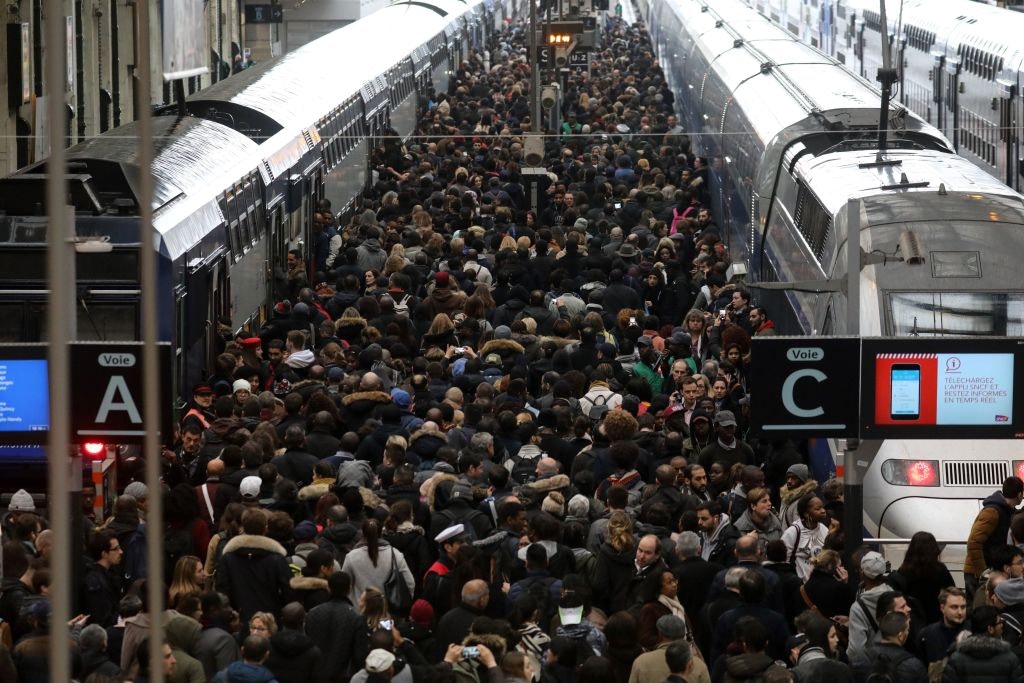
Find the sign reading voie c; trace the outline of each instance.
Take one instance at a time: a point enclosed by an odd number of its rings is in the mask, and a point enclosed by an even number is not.
[[[791,434],[812,437],[857,437],[858,425],[859,343],[858,338],[756,337],[753,341],[751,371],[751,432],[769,437],[783,437]]]
[[[143,349],[140,343],[125,342],[121,343],[71,343],[71,375],[73,435],[76,441],[98,438],[103,438],[122,443],[141,443],[145,433],[143,426],[143,391],[144,381],[141,362]],[[160,384],[157,395],[164,401],[170,396],[170,344],[158,344]],[[168,436],[171,432],[170,417],[171,405],[161,405],[161,432]]]

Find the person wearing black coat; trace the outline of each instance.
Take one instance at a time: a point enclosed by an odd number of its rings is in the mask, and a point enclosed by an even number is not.
[[[615,547],[607,539],[601,546],[597,555],[593,589],[595,604],[605,610],[607,615],[631,607],[628,603],[631,582],[636,572],[635,565],[635,549],[631,543],[623,547]]]
[[[484,615],[489,599],[489,588],[484,581],[475,579],[468,582],[462,587],[460,604],[444,614],[439,621],[435,630],[435,646],[434,655],[436,661],[442,661],[449,645],[455,643],[461,643],[470,630],[473,621],[478,617]]]
[[[960,640],[946,662],[942,677],[943,683],[1024,683],[1024,670],[1019,659],[999,634],[1000,630],[998,611],[993,607],[987,605],[976,608],[971,614],[971,635]]]
[[[286,448],[285,453],[272,459],[271,463],[276,467],[280,476],[291,480],[300,487],[310,484],[314,478],[314,468],[319,461],[319,458],[305,450],[305,430],[296,424],[286,430],[284,441]]]
[[[340,683],[348,680],[349,675],[359,669],[363,663],[353,661],[352,653],[366,648],[357,646],[365,629],[362,619],[347,599],[351,583],[349,575],[343,572],[337,572],[328,577],[328,583],[331,599],[311,610],[306,616],[305,625],[306,631],[321,651],[321,664],[322,680],[328,683]]]
[[[301,604],[293,602],[284,607],[281,614],[282,628],[270,638],[270,653],[265,665],[274,675],[279,683],[319,683],[322,679],[321,669],[322,665],[322,657],[321,650],[317,645],[304,631],[304,623],[306,616],[306,611]]]
[[[290,581],[292,574],[287,558],[287,551],[276,541],[265,536],[267,528],[267,517],[262,510],[253,509],[245,512],[242,518],[243,533],[235,536],[229,540],[217,565],[215,585],[217,590],[227,595],[232,605],[236,606],[243,624],[247,624],[255,612],[264,611],[277,615],[289,600],[291,595]]]

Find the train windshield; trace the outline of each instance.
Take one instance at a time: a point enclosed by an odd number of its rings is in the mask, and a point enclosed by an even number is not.
[[[891,336],[954,336],[981,337],[1024,336],[1024,292],[890,292],[888,296],[891,315]]]

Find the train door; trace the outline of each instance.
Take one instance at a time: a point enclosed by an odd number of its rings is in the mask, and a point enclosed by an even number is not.
[[[208,302],[208,308],[209,312],[206,339],[206,356],[207,368],[213,367],[213,362],[220,348],[217,338],[219,324],[222,319],[230,321],[231,316],[228,280],[228,259],[232,258],[231,255],[225,255],[223,259],[217,260],[213,265],[210,272]]]
[[[275,284],[270,290],[270,299],[268,303],[268,310],[272,309],[276,299],[280,296],[277,274],[282,272],[286,267],[289,236],[289,216],[285,209],[285,202],[280,202],[268,213],[267,224],[269,246],[266,267],[266,278]]]
[[[932,93],[932,108],[935,112],[935,121],[928,121],[937,127],[940,131],[944,131],[946,115],[944,107],[944,101],[945,67],[944,69],[945,55],[944,50],[932,50],[933,66],[930,73],[931,77]]]
[[[1017,122],[1016,113],[1017,101],[1016,84],[1000,78],[996,80],[999,88],[999,121],[997,134],[999,143],[996,162],[1000,168],[1002,180],[1010,187],[1016,189],[1018,184],[1017,151],[1018,142],[1017,135]]]
[[[942,129],[944,133],[953,143],[955,151],[959,152],[960,144],[960,114],[959,97],[961,85],[960,76],[961,60],[959,56],[946,58],[944,73],[945,77],[944,99],[945,113],[945,127]]]

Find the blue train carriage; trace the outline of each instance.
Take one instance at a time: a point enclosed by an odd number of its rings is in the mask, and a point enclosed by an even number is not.
[[[259,317],[266,298],[266,279],[260,276],[265,263],[256,256],[263,240],[260,200],[261,188],[256,145],[234,131],[215,122],[192,118],[160,117],[154,118],[153,204],[159,274],[160,340],[170,341],[175,349],[175,383],[179,389],[199,379],[213,352],[208,325],[227,316],[239,327]],[[138,186],[140,171],[136,162],[137,126],[133,123],[68,149],[69,191],[78,239],[108,240],[110,252],[76,254],[76,297],[77,335],[80,340],[123,341],[140,339],[139,205]],[[49,294],[46,279],[47,220],[44,214],[47,160],[0,180],[0,201],[4,214],[0,221],[0,337],[6,342],[47,341],[45,308]],[[228,281],[245,279],[251,291],[232,297]]]

